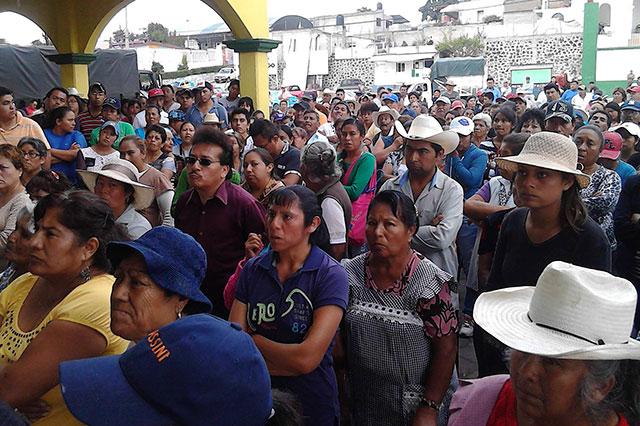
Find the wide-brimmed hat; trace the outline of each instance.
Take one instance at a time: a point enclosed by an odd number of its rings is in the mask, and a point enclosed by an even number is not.
[[[221,122],[219,118],[216,113],[211,112],[206,114],[205,115],[202,122],[204,124],[221,124]]]
[[[175,321],[149,334],[121,355],[97,357],[64,362],[59,366],[60,386],[65,403],[73,415],[84,424],[96,426],[121,425],[229,425],[260,426],[265,425],[272,412],[271,381],[265,361],[250,336],[238,325],[207,314],[196,314]]]
[[[133,252],[138,253],[144,258],[148,273],[159,287],[186,298],[190,301],[190,312],[209,312],[213,305],[200,289],[201,284],[205,276],[207,265],[206,253],[200,244],[191,236],[175,228],[166,226],[160,226],[151,229],[136,240],[130,241],[118,241],[110,242],[107,247],[107,256],[114,267]],[[178,252],[181,256],[175,256]]]
[[[425,141],[439,145],[443,148],[445,155],[454,151],[457,147],[459,143],[459,139],[458,134],[450,130],[444,131],[439,123],[434,117],[423,114],[416,117],[412,122],[408,132],[405,130],[403,125],[398,121],[396,121],[396,129],[400,135],[407,139]]]
[[[555,358],[591,360],[612,360],[631,359],[640,360],[640,342],[629,337],[633,326],[637,296],[636,290],[630,282],[605,272],[585,268],[558,261],[548,265],[539,277],[535,287],[516,287],[484,293],[475,302],[473,317],[477,324],[504,344],[518,351]]]
[[[377,123],[379,116],[383,114],[388,114],[392,116],[395,121],[399,118],[399,112],[395,110],[385,105],[386,106],[382,106],[379,110],[372,113],[372,118],[374,123]]]
[[[452,80],[446,80],[445,85],[446,86],[454,86],[454,88],[457,84]]]
[[[577,169],[578,159],[578,151],[574,142],[569,138],[558,133],[547,132],[545,131],[532,135],[526,142],[520,154],[508,157],[496,158],[496,164],[501,170],[510,171],[515,173],[519,164],[533,166],[557,171],[574,175],[580,187],[584,188],[588,186],[591,178]]]
[[[115,159],[106,164],[99,170],[94,171],[82,170],[77,171],[85,184],[90,191],[94,192],[95,187],[98,176],[104,176],[126,184],[131,185],[134,190],[134,198],[133,207],[137,210],[141,210],[149,206],[155,198],[154,189],[138,182],[139,173],[133,164],[128,161],[120,159]]]

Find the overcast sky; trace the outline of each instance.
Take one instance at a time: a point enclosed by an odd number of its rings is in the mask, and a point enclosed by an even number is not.
[[[200,0],[136,0],[127,7],[128,17],[128,24],[130,32],[139,32],[150,22],[157,22],[161,23],[170,29],[180,31],[201,29],[221,20],[215,12]],[[269,18],[277,18],[289,14],[296,14],[308,17],[322,15],[333,15],[352,12],[363,6],[375,9],[377,1],[373,0],[357,0],[353,1],[335,0],[268,0]],[[0,13],[0,37],[11,43],[26,45],[30,44],[33,40],[41,37],[41,32],[37,26],[24,17],[11,13]],[[402,15],[413,23],[418,23],[420,19],[419,7],[424,4],[424,0],[381,0],[386,13]],[[120,27],[125,28],[125,15],[124,10],[117,14],[104,30],[100,40],[108,39],[109,35]]]

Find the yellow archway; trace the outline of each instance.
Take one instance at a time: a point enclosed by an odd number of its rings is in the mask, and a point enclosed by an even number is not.
[[[0,0],[0,12],[9,11],[20,14],[30,19],[44,30],[60,53],[54,60],[61,65],[61,83],[67,87],[76,87],[81,93],[86,94],[88,87],[88,71],[87,66],[94,58],[93,54],[98,38],[106,26],[116,14],[134,0]],[[276,47],[276,42],[267,39],[268,35],[267,5],[265,0],[202,0],[222,18],[234,34],[236,40],[228,45],[239,52],[243,95],[251,96],[254,100],[256,107],[266,111],[269,105],[267,52]]]

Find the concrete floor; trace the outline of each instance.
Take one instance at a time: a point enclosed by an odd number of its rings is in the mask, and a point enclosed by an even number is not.
[[[459,337],[458,342],[458,373],[460,378],[470,379],[471,378],[477,378],[478,374],[477,364],[473,344],[473,338],[471,337],[467,338]]]

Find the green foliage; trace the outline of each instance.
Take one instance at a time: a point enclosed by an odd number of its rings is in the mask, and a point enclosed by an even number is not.
[[[483,21],[485,22],[483,23],[498,23],[503,22],[503,18],[500,17],[496,15],[491,15],[484,17]]]
[[[189,70],[189,68],[186,54],[183,54],[182,57],[181,63],[178,65],[177,70],[178,71],[184,71]]]
[[[484,44],[483,39],[479,36],[469,37],[465,35],[457,38],[452,38],[447,36],[440,42],[436,46],[436,50],[440,57],[473,57],[482,55],[484,50]]]
[[[449,5],[458,3],[458,0],[426,0],[425,4],[419,8],[419,12],[421,12],[422,16],[422,21],[429,20],[438,21],[441,16],[441,9]]]
[[[147,29],[145,33],[149,41],[162,42],[167,42],[169,35],[169,30],[163,25],[159,23],[152,23],[154,22],[148,24]]]
[[[164,69],[163,65],[158,62],[154,61],[152,61],[151,70],[152,72],[161,74],[164,73]]]

